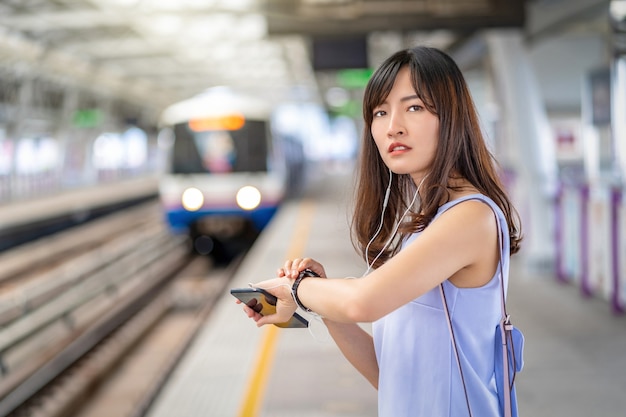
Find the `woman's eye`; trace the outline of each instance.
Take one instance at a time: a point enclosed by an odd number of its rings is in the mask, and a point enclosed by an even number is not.
[[[412,105],[409,107],[409,111],[413,111],[412,112],[421,110],[423,107],[419,105]]]
[[[378,111],[374,111],[373,115],[375,116],[373,117],[379,117],[384,115],[385,113],[385,112],[381,110],[376,110]]]

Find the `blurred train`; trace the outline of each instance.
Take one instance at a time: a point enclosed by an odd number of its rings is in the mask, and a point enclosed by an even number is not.
[[[168,169],[162,177],[159,188],[160,200],[172,232],[189,234],[196,252],[220,258],[229,258],[252,241],[264,229],[288,194],[294,169],[302,159],[301,152],[295,152],[286,140],[278,139],[272,128],[272,106],[265,100],[236,93],[226,88],[212,88],[199,95],[168,107],[162,114],[160,140],[167,143]]]

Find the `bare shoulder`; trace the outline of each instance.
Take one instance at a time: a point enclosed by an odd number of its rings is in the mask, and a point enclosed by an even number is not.
[[[476,199],[469,199],[455,205],[444,212],[440,217],[443,222],[456,222],[473,229],[474,227],[485,228],[485,232],[495,229],[494,213],[491,207],[486,202]]]
[[[497,241],[497,227],[494,215],[490,206],[483,201],[471,199],[461,202],[449,208],[429,224],[422,234],[427,240],[440,246],[478,256],[482,255],[481,248],[486,244]]]
[[[450,276],[450,282],[459,287],[479,287],[487,283],[493,275],[498,258],[497,243],[497,224],[491,207],[485,202],[478,200],[466,200],[452,207],[440,216],[443,227],[449,232],[454,231],[453,243],[449,240],[449,245],[455,248],[455,253],[465,259],[465,266]]]

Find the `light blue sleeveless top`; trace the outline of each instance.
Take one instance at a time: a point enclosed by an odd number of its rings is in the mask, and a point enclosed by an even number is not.
[[[439,288],[438,286],[427,293],[392,312],[374,323],[372,328],[379,371],[378,399],[379,417],[461,417],[468,416],[466,401],[452,344]],[[481,417],[501,417],[494,373],[494,364],[496,327],[501,319],[501,305],[499,267],[493,278],[484,286],[477,288],[458,288],[446,280],[443,284],[456,338],[459,355],[473,415]],[[491,199],[481,194],[472,194],[447,203],[440,207],[435,219],[454,204],[471,199],[478,199],[490,205],[495,211],[500,219],[503,248],[502,264],[504,277],[505,293],[508,285],[509,263],[509,233],[503,213]],[[403,248],[419,237],[417,232],[404,243]]]

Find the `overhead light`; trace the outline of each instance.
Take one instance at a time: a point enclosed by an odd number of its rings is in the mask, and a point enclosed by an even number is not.
[[[619,22],[625,20],[626,16],[626,0],[612,0],[610,3],[610,14],[612,18]]]
[[[205,9],[214,5],[215,0],[179,0],[175,1],[169,0],[151,0],[149,1],[141,1],[141,5],[142,9],[147,9],[163,11],[174,11],[196,9],[200,8]],[[134,0],[113,0],[116,1],[121,1],[128,2]]]
[[[249,14],[241,16],[238,20],[236,32],[240,40],[249,40],[260,39],[266,36],[268,31],[268,30],[266,17],[260,14]]]
[[[127,7],[132,7],[138,5],[138,2],[139,4],[141,0],[100,0],[100,3],[104,4],[108,4],[116,6]]]
[[[237,55],[237,49],[232,44],[220,43],[214,46],[214,47],[209,49],[210,56],[216,60],[224,60],[224,61],[235,58]]]
[[[218,13],[191,19],[186,22],[185,27],[181,33],[188,38],[185,42],[204,43],[202,44],[210,43],[218,39],[223,38],[228,35],[232,27],[238,28],[236,19],[234,15],[227,13]]]
[[[246,10],[250,10],[254,6],[255,0],[219,0],[219,4],[220,8],[231,10],[240,10],[238,11]]]
[[[249,14],[239,15],[231,13],[214,13],[212,14],[181,19],[179,27],[176,30],[178,40],[185,45],[204,45],[222,43],[227,42],[229,48],[241,41],[246,41],[246,42],[263,39],[267,34],[268,30],[266,18],[259,14]]]
[[[150,28],[156,33],[163,35],[171,35],[176,33],[180,30],[183,25],[183,21],[180,17],[172,15],[158,15],[150,18]]]

